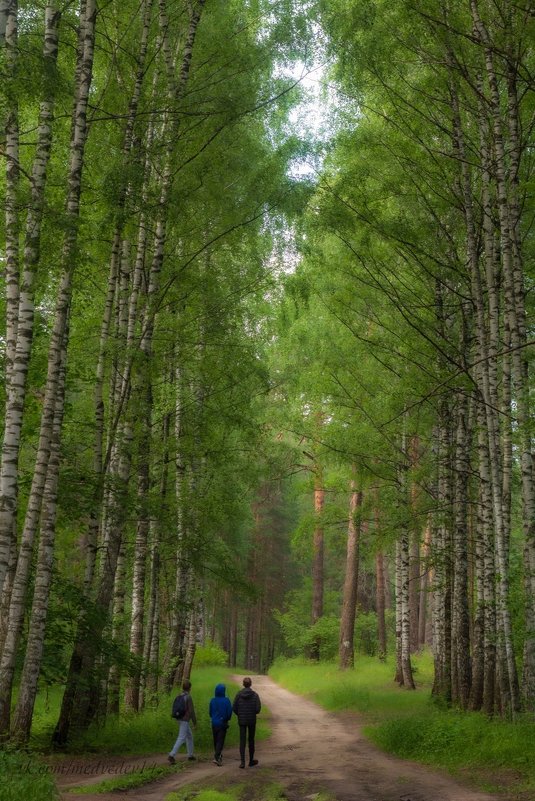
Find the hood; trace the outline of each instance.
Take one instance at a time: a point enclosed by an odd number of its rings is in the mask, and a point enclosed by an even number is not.
[[[215,696],[218,697],[225,697],[226,687],[224,684],[218,684],[215,688]]]

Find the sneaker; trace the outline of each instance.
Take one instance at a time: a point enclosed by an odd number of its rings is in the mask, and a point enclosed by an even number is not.
[[[213,764],[219,765],[220,763],[218,759],[216,758],[215,758],[212,760]]]
[[[190,756],[188,756],[188,760],[191,761],[196,761],[196,756],[192,755]]]
[[[220,755],[217,760],[217,762],[218,766],[222,766],[222,756]]]
[[[249,761],[249,767],[252,767],[257,765],[258,764],[258,760],[254,759]]]
[[[176,762],[175,758],[171,755],[170,755],[167,757],[169,764],[173,765],[177,763]]]
[[[245,767],[245,762],[241,762],[239,766],[242,769],[246,768]]]

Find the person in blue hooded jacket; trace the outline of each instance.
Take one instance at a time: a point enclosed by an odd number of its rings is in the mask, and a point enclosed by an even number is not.
[[[218,684],[215,688],[215,696],[211,699],[209,707],[209,712],[211,720],[214,745],[214,758],[213,762],[219,766],[222,766],[222,752],[227,730],[229,726],[229,721],[232,715],[232,706],[230,700],[225,696],[226,688],[224,684]]]

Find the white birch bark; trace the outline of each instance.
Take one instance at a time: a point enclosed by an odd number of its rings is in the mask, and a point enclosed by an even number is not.
[[[525,547],[526,601],[526,620],[527,628],[524,659],[524,697],[529,706],[535,706],[535,608],[533,600],[535,593],[535,575],[533,562],[535,555],[535,494],[531,430],[532,426],[526,352],[524,290],[519,237],[515,230],[515,224],[518,220],[518,204],[515,194],[515,180],[508,182],[506,149],[510,151],[512,158],[512,174],[516,174],[519,158],[518,132],[516,126],[516,99],[509,69],[507,119],[503,120],[502,105],[492,43],[487,28],[480,15],[477,0],[471,0],[471,11],[477,38],[484,48],[486,74],[489,88],[489,101],[492,123],[497,199],[504,284],[504,296],[512,349],[512,359],[518,424],[521,437],[521,467]],[[511,689],[511,705],[514,710],[518,705],[518,688],[514,685]],[[508,668],[510,673],[511,654],[507,641],[507,632],[504,631]],[[511,140],[506,147],[504,139],[504,123],[508,125]]]
[[[70,223],[63,243],[62,270],[49,348],[47,373],[37,455],[22,538],[31,549],[39,517],[43,491],[46,478],[54,420],[56,397],[61,394],[61,374],[60,366],[65,334],[68,324],[72,286],[72,277],[75,266],[77,220],[79,213],[83,161],[87,130],[86,117],[88,97],[92,78],[96,8],[93,0],[88,0],[85,29],[83,66],[80,75],[71,146],[68,180],[67,213]]]
[[[122,544],[119,553],[115,572],[112,608],[111,636],[114,643],[120,646],[124,645],[125,609],[126,588],[125,584],[126,574],[126,557],[124,544]],[[107,713],[114,715],[119,715],[120,709],[121,666],[115,661],[111,666],[109,671],[107,689]]]
[[[32,606],[29,623],[24,662],[19,687],[19,692],[12,725],[12,736],[18,742],[25,743],[29,740],[44,646],[46,625],[54,561],[57,506],[57,494],[61,459],[60,446],[64,412],[65,382],[63,374],[59,383],[61,388],[55,411],[54,428],[46,481],[43,496],[43,507],[40,523],[40,535]],[[64,374],[67,358],[66,348],[63,348],[61,369]],[[22,621],[24,611],[22,607],[20,616]]]
[[[12,683],[12,670],[9,662],[15,658],[22,622],[26,592],[35,536],[41,511],[43,493],[47,476],[57,402],[62,396],[65,377],[62,361],[64,350],[68,345],[67,336],[77,236],[76,225],[79,209],[84,152],[87,133],[86,112],[92,77],[96,8],[93,0],[88,0],[86,8],[83,63],[81,68],[73,123],[68,180],[67,215],[71,224],[65,235],[62,256],[62,272],[49,348],[47,377],[45,389],[37,455],[24,525],[10,611],[10,621],[0,673],[0,730],[6,731],[9,723],[9,712]],[[11,643],[6,655],[8,638]]]
[[[26,219],[22,267],[18,297],[16,342],[12,368],[9,376],[0,474],[0,543],[15,527],[18,490],[18,467],[22,421],[33,332],[34,308],[34,281],[40,255],[40,240],[48,164],[50,157],[52,141],[52,126],[54,111],[54,90],[48,79],[45,83],[45,95],[40,104],[37,144],[32,169],[30,202]],[[53,70],[57,59],[60,14],[53,3],[49,3],[45,10],[45,21],[43,57],[47,70]],[[0,575],[2,559],[0,554]]]
[[[18,201],[20,170],[19,157],[19,117],[18,100],[14,83],[18,59],[18,0],[12,0],[8,3],[5,13],[5,33],[4,42],[6,73],[6,87],[7,115],[5,125],[5,138],[6,178],[4,207],[5,215],[5,271],[6,293],[6,382],[9,387],[14,364],[17,337],[19,290],[19,214]]]
[[[396,666],[395,681],[402,687],[404,683],[402,661],[402,577],[400,541],[398,537],[395,544],[395,638],[395,646]]]
[[[65,743],[72,726],[78,728],[88,725],[96,705],[95,688],[90,688],[88,693],[81,695],[77,689],[77,674],[91,670],[96,654],[99,631],[91,644],[78,640],[72,660],[68,683],[54,737],[56,743]],[[124,516],[121,512],[122,499],[111,492],[110,500],[111,508],[104,545],[99,584],[94,602],[103,610],[103,627],[113,587],[113,581],[124,524]],[[165,153],[160,195],[161,204],[157,211],[149,291],[151,299],[155,296],[164,256],[169,193],[172,181],[171,158],[177,137],[169,136]],[[184,48],[180,74],[179,89],[182,93],[186,86],[197,28],[204,2],[199,2],[192,12],[188,36]],[[132,425],[128,415],[118,438],[124,442],[118,461],[119,467],[119,486],[126,486],[130,465],[129,451],[132,438]],[[151,303],[147,303],[139,344],[142,349],[150,346],[155,308]],[[117,425],[130,392],[130,374],[132,363],[131,357],[123,373],[119,403],[114,413]],[[127,354],[130,335],[134,338],[134,305],[131,294],[127,342]],[[175,113],[171,127],[177,126],[179,115]],[[115,438],[112,438],[107,452],[112,453]],[[166,134],[173,133],[167,129]]]

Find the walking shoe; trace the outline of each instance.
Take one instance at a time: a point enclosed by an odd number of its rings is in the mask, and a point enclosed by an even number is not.
[[[189,756],[188,755],[188,760],[191,761],[196,761],[197,758],[193,755]]]
[[[217,758],[217,762],[218,766],[222,766],[222,757],[221,755]]]
[[[212,760],[213,764],[219,765],[220,764],[217,758],[215,758]]]
[[[258,764],[258,760],[254,759],[249,761],[249,767],[252,767],[257,765]]]
[[[241,762],[239,766],[242,769],[246,768],[245,767],[245,762]]]
[[[170,755],[167,757],[169,764],[173,765],[177,763],[176,762],[175,758],[171,755]]]

